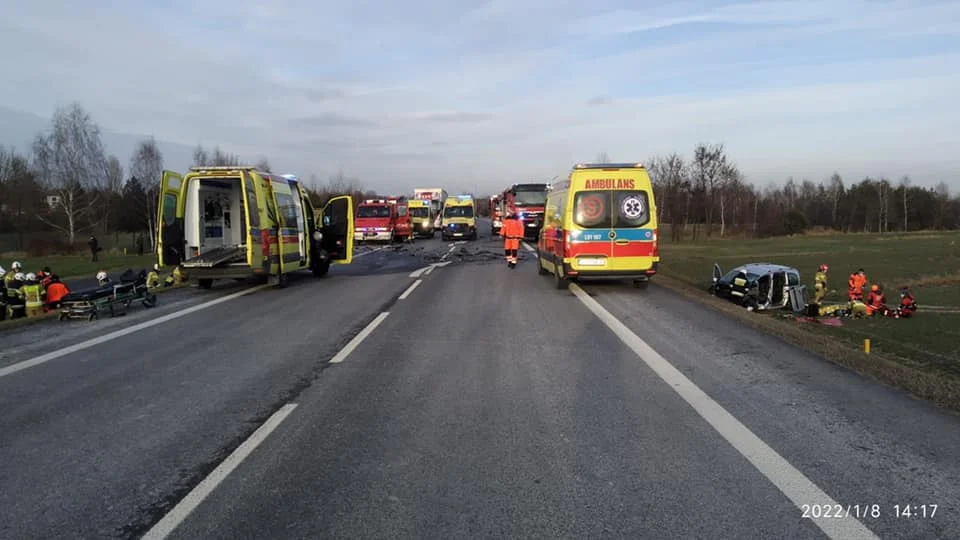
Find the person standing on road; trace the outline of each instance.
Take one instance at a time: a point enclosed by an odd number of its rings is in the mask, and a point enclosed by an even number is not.
[[[519,245],[524,233],[523,225],[516,214],[513,210],[508,210],[506,218],[503,222],[500,233],[504,240],[505,257],[509,268],[514,268],[518,261],[518,255]]]

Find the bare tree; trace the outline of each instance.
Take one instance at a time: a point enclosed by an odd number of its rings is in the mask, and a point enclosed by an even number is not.
[[[686,219],[685,211],[689,209],[689,187],[687,167],[682,157],[677,152],[664,157],[656,157],[649,160],[648,168],[656,185],[661,191],[658,206],[662,207],[671,224],[671,239],[675,244],[682,239],[682,221]]]
[[[609,157],[607,153],[605,152],[601,152],[596,158],[596,163],[609,163],[611,162]]]
[[[911,185],[911,181],[910,177],[905,175],[900,179],[900,185],[903,191],[902,195],[903,215],[903,228],[904,232],[908,232],[908,216],[909,212],[908,205],[908,196],[909,186]]]
[[[211,161],[209,155],[202,145],[198,144],[193,153],[193,166],[200,166],[209,165]]]
[[[163,157],[153,137],[149,137],[140,141],[131,158],[129,167],[131,176],[139,180],[143,186],[144,192],[143,200],[135,202],[144,217],[144,224],[151,233],[149,236],[151,244],[151,250],[155,250],[155,234],[152,232],[157,230],[156,224],[159,196],[159,186],[163,169]]]
[[[700,202],[704,208],[707,228],[707,236],[711,236],[713,220],[713,213],[716,206],[719,183],[722,177],[721,173],[726,162],[726,157],[723,144],[709,145],[701,143],[695,148],[692,166],[692,175],[695,181],[695,188],[700,195],[706,195],[706,200]]]
[[[273,172],[272,171],[269,162],[266,157],[262,157],[257,163],[256,166],[257,170],[269,173]]]
[[[726,227],[726,208],[725,203],[728,190],[733,191],[737,190],[742,181],[742,174],[734,163],[725,161],[721,167],[716,186],[719,193],[720,217],[721,226],[720,233],[721,238],[725,235]]]
[[[839,226],[839,218],[840,202],[844,193],[844,185],[841,177],[838,172],[834,172],[829,181],[830,189],[830,193],[832,201],[832,222],[834,227]]]
[[[107,162],[99,128],[92,120],[90,116],[77,102],[67,107],[57,109],[54,114],[49,133],[37,135],[33,145],[33,161],[37,177],[51,195],[56,197],[54,205],[66,220],[64,224],[39,216],[48,225],[67,234],[70,245],[74,244],[77,232],[82,229],[79,225],[82,218],[92,216],[100,196],[100,189],[107,175]]]

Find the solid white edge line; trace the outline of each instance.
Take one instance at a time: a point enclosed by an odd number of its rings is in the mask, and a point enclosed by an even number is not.
[[[577,298],[668,385],[689,404],[727,441],[799,508],[805,505],[821,505],[840,506],[832,498],[703,391],[576,284],[570,284],[569,288]],[[854,517],[838,518],[829,517],[811,519],[831,539],[879,539],[876,535]]]
[[[247,295],[270,286],[269,284],[263,284],[197,305],[188,307],[181,310],[97,337],[44,354],[31,359],[0,368],[0,378],[13,374],[18,372],[94,346],[128,335],[144,329],[158,325],[239,297]]]
[[[534,252],[535,250],[535,248],[534,248],[525,241],[523,241],[522,244],[525,249],[529,252]]]
[[[416,280],[397,298],[400,300],[406,299],[422,282],[421,278]]]
[[[288,403],[283,406],[272,415],[247,439],[205,478],[182,500],[143,536],[143,540],[161,540],[165,538],[179,526],[217,487],[234,470],[272,433],[298,405],[293,403]]]
[[[333,363],[342,363],[363,341],[367,337],[387,318],[390,312],[382,312],[364,328],[342,349],[328,362]]]

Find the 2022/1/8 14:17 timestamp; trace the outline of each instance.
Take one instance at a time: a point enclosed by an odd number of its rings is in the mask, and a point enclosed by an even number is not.
[[[845,505],[833,503],[835,504],[805,504],[801,506],[802,518],[846,518],[865,519],[869,518],[877,519],[885,515],[892,515],[897,518],[934,518],[938,508],[938,504],[892,504],[892,512],[885,512],[882,506],[878,504],[861,504]]]

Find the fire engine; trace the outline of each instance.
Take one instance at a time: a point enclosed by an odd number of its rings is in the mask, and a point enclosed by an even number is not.
[[[544,183],[527,183],[523,184],[514,184],[502,193],[502,212],[512,211],[524,222],[525,239],[537,239],[543,224],[544,209],[547,197],[550,190],[550,184]]]
[[[357,208],[355,223],[355,242],[370,241],[380,241],[393,242],[395,238],[397,217],[396,200],[392,203],[387,199],[366,199]]]
[[[501,210],[502,200],[502,195],[495,195],[490,197],[489,208],[489,212],[492,223],[491,228],[491,234],[494,236],[498,235],[502,226],[502,214]]]

